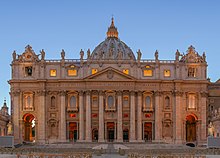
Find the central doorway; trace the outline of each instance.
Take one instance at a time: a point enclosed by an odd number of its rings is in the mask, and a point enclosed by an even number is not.
[[[72,141],[76,141],[78,138],[77,125],[77,123],[75,122],[70,122],[69,125],[69,140]]]
[[[145,122],[144,125],[144,140],[147,141],[152,141],[152,123],[150,122]]]
[[[123,132],[123,140],[124,142],[128,142],[129,140],[129,133],[128,129],[124,129]]]
[[[108,122],[107,125],[107,138],[109,142],[113,142],[115,138],[115,123],[113,122]]]

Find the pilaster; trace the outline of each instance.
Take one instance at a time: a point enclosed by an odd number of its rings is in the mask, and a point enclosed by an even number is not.
[[[174,134],[175,138],[175,144],[181,144],[183,143],[182,132],[183,132],[182,125],[183,124],[182,121],[183,120],[182,117],[182,100],[183,92],[177,91],[175,91],[174,94],[175,99],[174,112],[174,127],[175,133],[174,131],[175,136]]]
[[[160,99],[161,93],[160,91],[156,91],[154,94],[155,98],[155,127],[154,125],[155,129],[155,142],[160,142],[162,138],[161,139],[162,131],[162,125],[161,114],[160,103]]]
[[[140,91],[138,91],[137,106],[137,140],[138,142],[142,142],[143,141],[142,138],[142,92]]]
[[[136,122],[135,117],[135,93],[136,92],[132,91],[130,93],[131,102],[130,103],[130,137],[129,141],[131,142],[135,142],[136,137],[135,128],[135,120]]]
[[[123,142],[123,138],[122,133],[123,135],[122,126],[122,92],[120,91],[117,92],[117,98],[118,98],[117,102],[118,100],[117,112],[118,116],[117,121],[117,142]]]
[[[45,122],[46,118],[45,113],[46,115],[45,111],[46,113],[45,104],[45,99],[46,91],[44,90],[40,91],[37,92],[37,93],[39,100],[38,116],[38,132],[37,130],[38,135],[38,139],[37,140],[36,138],[37,142],[41,143],[45,143],[46,126]]]
[[[84,101],[83,96],[83,91],[80,91],[79,94],[79,141],[85,140],[84,139],[84,132],[85,134],[84,127],[84,108],[83,99]]]
[[[60,110],[60,128],[59,132],[60,136],[59,135],[60,140],[58,141],[65,142],[66,140],[66,91],[60,91],[60,100],[61,102],[60,107],[61,105]]]
[[[100,142],[104,142],[104,109],[103,105],[104,107],[103,100],[103,95],[104,95],[103,91],[99,91],[99,130],[98,135],[99,133],[98,140]]]
[[[12,101],[13,115],[12,113],[13,117],[12,119],[13,123],[13,131],[14,139],[15,143],[21,143],[22,139],[22,134],[21,136],[22,131],[22,127],[20,126],[22,126],[19,122],[19,118],[20,114],[19,112],[20,106],[19,107],[20,98],[20,93],[21,95],[20,91],[15,91],[11,93]]]
[[[92,141],[91,136],[91,93],[90,91],[86,91],[86,140],[87,142],[91,142]]]

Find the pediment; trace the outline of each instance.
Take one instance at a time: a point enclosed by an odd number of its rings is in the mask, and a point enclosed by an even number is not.
[[[27,62],[25,61],[30,62],[39,61],[38,54],[37,56],[30,45],[28,45],[25,47],[25,51],[22,55],[18,55],[18,61]]]
[[[106,81],[112,80],[113,81],[131,81],[136,79],[136,78],[130,75],[124,73],[119,70],[116,69],[111,67],[109,67],[101,71],[96,73],[96,74],[91,75],[83,79],[86,80],[91,80]]]

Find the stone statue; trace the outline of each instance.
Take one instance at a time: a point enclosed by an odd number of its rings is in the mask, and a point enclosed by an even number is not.
[[[202,57],[203,55],[203,59],[205,63],[206,61],[206,55],[204,51]]]
[[[210,122],[208,126],[208,136],[214,136],[214,128],[212,122]]]
[[[113,55],[113,50],[114,52],[113,48],[110,48],[109,51],[109,57],[112,57]]]
[[[45,53],[43,48],[41,52],[40,50],[41,56],[41,60],[45,60]]]
[[[141,59],[142,54],[140,50],[141,49],[138,49],[137,56],[137,60],[140,61]]]
[[[17,60],[16,59],[16,55],[17,57],[16,52],[17,51],[13,51],[12,55],[13,57],[13,61]]]
[[[122,59],[122,55],[124,54],[121,53],[123,52],[118,49],[118,60],[121,60]]]
[[[83,60],[84,52],[81,48],[80,55],[80,60]]]
[[[178,49],[177,50],[175,56],[175,60],[178,61],[179,61],[179,59],[180,53]]]
[[[65,58],[65,53],[64,49],[62,49],[61,53],[61,57],[63,61]]]
[[[103,54],[102,50],[100,50],[98,55],[100,60],[101,58],[102,60]]]
[[[155,60],[158,60],[158,51],[156,49],[155,56]]]
[[[91,58],[90,57],[90,49],[88,49],[87,54],[87,59]]]
[[[7,125],[7,135],[12,135],[13,134],[12,125],[11,121],[9,121],[9,123]]]

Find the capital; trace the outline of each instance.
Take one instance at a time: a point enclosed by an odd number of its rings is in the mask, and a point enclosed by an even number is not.
[[[63,91],[59,91],[59,95],[61,96],[65,96],[67,93],[64,89]]]
[[[200,92],[201,97],[208,97],[208,93],[203,91],[204,92]]]
[[[154,91],[154,95],[157,96],[161,96],[161,91]]]
[[[10,94],[14,96],[19,96],[20,94],[20,90],[16,90],[18,91],[12,91]]]
[[[38,92],[37,90],[37,95],[41,96],[45,96],[46,94],[46,90],[39,90]]]
[[[181,92],[177,90],[176,90],[173,92],[174,96],[183,96],[183,92]]]

